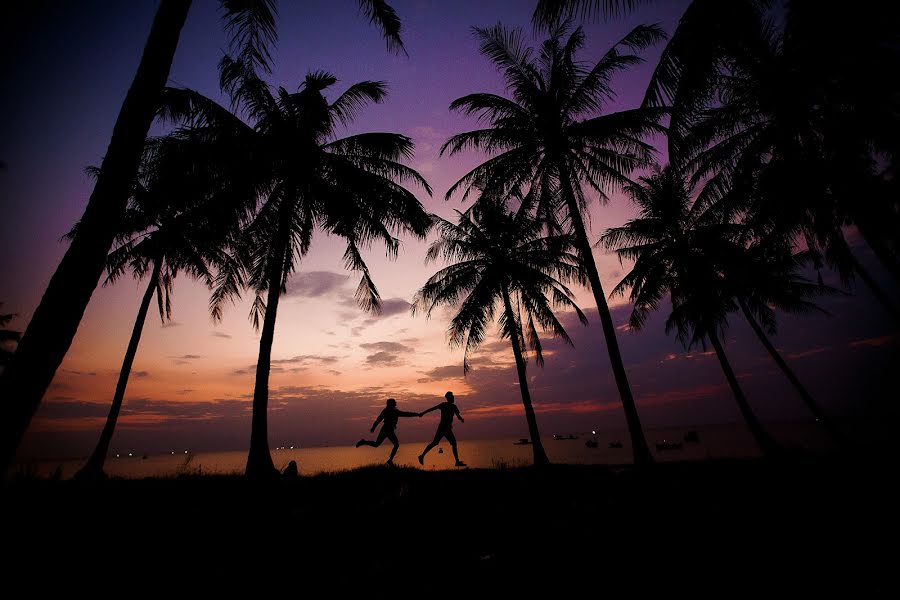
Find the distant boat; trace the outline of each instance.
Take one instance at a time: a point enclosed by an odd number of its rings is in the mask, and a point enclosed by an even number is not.
[[[700,440],[698,432],[692,430],[685,433],[683,437],[685,443],[699,443]]]
[[[676,450],[682,449],[682,442],[673,442],[664,440],[661,442],[657,442],[656,447],[657,451]]]
[[[561,440],[573,440],[578,438],[576,436],[572,434],[568,435],[554,434],[553,439],[558,441]]]
[[[623,446],[622,442],[618,441],[613,441],[609,443],[609,447],[612,448],[622,448]]]
[[[585,441],[585,443],[586,447],[591,448],[597,448],[598,444],[597,440],[591,439],[589,439]]]
[[[517,445],[527,445],[531,444],[530,440],[527,438],[520,438],[520,439],[512,444]]]

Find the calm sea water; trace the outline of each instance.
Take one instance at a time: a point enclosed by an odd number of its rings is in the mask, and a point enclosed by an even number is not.
[[[681,429],[647,430],[647,438],[655,455],[659,461],[695,460],[757,456],[758,451],[748,431],[738,424]],[[136,452],[130,457],[126,455],[112,456],[106,462],[106,472],[113,476],[132,478],[171,476],[182,474],[226,474],[243,472],[247,451],[183,453],[174,454],[152,455],[145,457]],[[292,460],[296,461],[302,474],[340,471],[384,463],[390,453],[390,443],[385,443],[380,448],[344,446],[318,447],[271,450],[276,467],[282,469]],[[552,435],[543,436],[542,441],[551,461],[555,463],[582,464],[626,464],[632,462],[628,432],[599,432],[595,435],[578,433],[576,439],[554,440]],[[459,457],[471,468],[485,468],[527,465],[531,463],[532,449],[531,445],[517,445],[515,439],[471,440],[459,438]],[[800,447],[813,452],[826,451],[830,446],[827,437],[813,424],[775,424],[767,426],[772,435],[787,445]],[[82,460],[42,461],[27,466],[41,476],[50,476],[58,471],[64,479],[70,477],[84,464]],[[450,446],[445,441],[426,456],[424,469],[435,470],[455,468]],[[420,468],[416,458],[427,442],[403,442],[395,459],[395,464]],[[656,444],[664,441],[682,443],[679,449],[657,450]],[[689,431],[697,431],[699,442],[686,442],[684,435]],[[590,447],[585,443],[590,440],[597,442],[597,447]],[[622,447],[613,447],[619,441]]]

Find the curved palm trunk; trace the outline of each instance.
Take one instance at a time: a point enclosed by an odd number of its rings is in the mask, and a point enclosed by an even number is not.
[[[515,359],[523,404],[525,409],[526,419],[532,443],[534,464],[538,466],[551,464],[543,447],[540,436],[527,382],[526,367],[519,342],[518,332],[515,327],[515,320],[507,287],[505,283],[501,286],[509,334]]]
[[[709,332],[707,336],[714,348],[722,369],[725,374],[743,417],[755,441],[765,455],[772,456],[780,454],[781,448],[765,430],[753,412],[743,392],[733,371],[717,336],[714,332]]]
[[[157,287],[162,261],[155,261],[149,283],[142,299],[122,366],[114,396],[107,418],[99,440],[91,456],[83,468],[76,474],[76,478],[102,478],[104,474],[103,469],[123,401],[128,381],[152,298]]]
[[[245,473],[248,477],[263,478],[279,475],[272,460],[268,442],[267,424],[268,387],[271,359],[271,351],[273,343],[278,304],[280,299],[283,271],[290,233],[290,206],[287,202],[282,208],[276,240],[273,263],[269,275],[267,298],[258,356],[252,410],[251,439]]]
[[[624,410],[632,444],[634,465],[652,464],[654,461],[645,437],[627,377],[616,336],[615,328],[602,286],[571,181],[565,169],[560,169],[560,178],[576,239],[576,243],[588,276],[594,298],[596,302],[615,379]]]
[[[848,247],[847,256],[850,261],[854,271],[863,281],[880,303],[891,315],[896,320],[900,323],[900,308],[877,283],[868,271],[862,265],[852,252]]]
[[[162,0],[156,16],[135,77],[120,110],[98,179],[81,220],[78,231],[52,278],[10,362],[0,376],[0,477],[4,474],[14,458],[17,447],[58,367],[69,349],[85,310],[104,268],[106,258],[121,220],[147,135],[157,107],[159,96],[166,83],[181,30],[191,4],[190,0]]]
[[[835,442],[842,446],[848,446],[848,441],[837,429],[816,403],[805,387],[771,342],[766,334],[750,312],[744,301],[739,299],[738,303],[745,317],[760,341],[778,366],[799,394],[807,407],[814,416],[817,422],[823,425]]]
[[[859,215],[853,215],[856,226],[865,241],[882,264],[890,273],[897,283],[900,283],[900,261],[897,256],[884,242],[879,234],[874,231],[869,220],[864,218],[860,218]]]

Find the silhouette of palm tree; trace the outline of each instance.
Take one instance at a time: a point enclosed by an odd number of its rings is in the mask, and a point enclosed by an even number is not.
[[[873,61],[881,73],[900,67],[896,30],[873,22],[866,10],[844,11],[804,2],[786,3],[781,26],[768,14],[769,2],[746,0],[724,3],[713,0],[693,0],[662,55],[647,92],[645,104],[655,106],[670,104],[669,153],[675,167],[693,174],[692,183],[706,182],[697,199],[704,206],[726,201],[731,211],[751,214],[754,230],[774,232],[791,240],[799,236],[848,282],[859,276],[891,314],[900,320],[900,309],[859,262],[843,234],[846,226],[855,225],[884,265],[900,280],[900,240],[897,225],[897,199],[881,192],[884,183],[877,156],[897,156],[896,134],[900,121],[889,105],[900,93],[897,82],[873,74]],[[834,44],[836,38],[848,40],[847,44]]]
[[[234,184],[245,191],[250,218],[243,229],[241,245],[235,246],[220,269],[210,305],[213,318],[220,319],[224,303],[238,297],[246,284],[256,293],[250,317],[257,328],[262,325],[253,404],[252,430],[246,472],[250,476],[277,475],[269,452],[266,415],[271,354],[278,303],[298,260],[308,251],[315,227],[345,240],[345,266],[363,274],[355,296],[364,310],[380,311],[379,295],[360,250],[379,240],[385,244],[389,256],[396,257],[400,243],[392,232],[408,232],[423,238],[432,224],[417,198],[401,184],[412,181],[431,193],[429,185],[418,173],[400,162],[413,156],[413,143],[408,137],[391,133],[366,133],[338,139],[336,135],[338,126],[349,124],[366,103],[382,101],[386,94],[383,82],[364,81],[351,86],[330,104],[322,93],[336,82],[335,76],[323,71],[310,73],[295,94],[281,88],[274,91],[241,61],[225,57],[221,64],[221,86],[230,93],[235,107],[251,121],[249,125],[215,102],[190,89],[167,89],[161,115],[190,124],[181,134],[220,147],[217,171],[236,173]]]
[[[641,329],[650,311],[657,309],[667,293],[671,297],[672,311],[666,322],[666,332],[674,331],[687,349],[698,343],[705,348],[706,339],[712,345],[741,412],[756,442],[765,454],[777,454],[780,448],[764,429],[748,403],[724,351],[720,338],[727,327],[727,314],[736,308],[733,290],[722,266],[743,252],[738,243],[742,227],[708,218],[691,199],[690,189],[671,166],[624,189],[640,209],[639,216],[620,227],[608,229],[600,240],[606,247],[616,248],[620,259],[634,260],[633,267],[611,293],[619,296],[631,287],[630,297],[634,305],[629,324],[635,329]]]
[[[86,307],[103,272],[107,255],[121,226],[148,132],[168,77],[182,28],[192,0],[161,0],[136,73],[119,113],[95,186],[80,222],[81,226],[62,259],[28,325],[15,354],[0,377],[0,473],[12,463],[16,449],[59,365],[68,351]],[[220,0],[231,49],[238,52],[247,65],[264,72],[270,71],[269,48],[277,38],[275,24],[276,0]],[[359,0],[359,6],[370,21],[381,29],[390,49],[403,50],[400,34],[400,21],[395,11],[383,0]]]
[[[809,252],[793,253],[789,242],[780,236],[752,240],[743,255],[739,246],[733,259],[723,266],[723,271],[734,293],[737,304],[761,343],[799,395],[818,423],[822,425],[836,442],[846,447],[851,443],[827,416],[768,337],[776,332],[775,308],[786,313],[798,314],[825,311],[808,299],[816,296],[837,291],[825,285],[813,283],[800,275],[799,271],[810,263]]]
[[[117,247],[108,256],[106,285],[113,283],[130,270],[133,277],[138,280],[148,276],[148,284],[142,298],[106,422],[94,451],[77,476],[81,478],[104,477],[103,468],[124,398],[129,377],[151,301],[156,294],[160,317],[163,322],[171,318],[171,298],[174,282],[179,273],[184,272],[212,287],[213,275],[210,266],[221,263],[223,249],[238,217],[233,208],[221,202],[210,203],[208,189],[215,184],[212,170],[190,168],[196,163],[195,148],[176,137],[149,139]],[[79,223],[70,235],[76,235]]]
[[[452,154],[471,148],[484,150],[495,155],[462,177],[447,193],[448,197],[460,188],[466,188],[464,199],[473,186],[502,197],[508,191],[530,185],[539,201],[537,211],[553,230],[558,229],[556,215],[560,210],[570,223],[598,309],[609,356],[631,436],[636,465],[653,461],[643,433],[616,337],[615,327],[607,304],[581,212],[587,210],[586,186],[605,201],[606,191],[613,186],[627,184],[630,171],[652,162],[653,148],[640,137],[661,130],[658,122],[664,112],[659,109],[637,109],[595,116],[615,94],[609,82],[616,73],[642,61],[633,53],[663,38],[663,32],[656,26],[637,26],[588,69],[574,58],[584,42],[584,34],[579,27],[569,35],[567,22],[553,28],[537,55],[524,44],[522,31],[498,26],[474,30],[481,43],[481,52],[500,68],[513,99],[486,93],[471,94],[453,101],[451,108],[478,115],[489,127],[452,136],[441,149]],[[541,189],[557,189],[560,193],[542,194]]]
[[[412,310],[423,309],[429,317],[436,306],[460,306],[448,329],[451,347],[464,346],[464,373],[469,370],[468,355],[483,341],[486,327],[494,318],[496,305],[502,306],[498,321],[502,337],[510,339],[518,376],[535,465],[550,464],[542,444],[528,384],[525,353],[528,346],[534,351],[537,364],[543,366],[542,349],[535,322],[572,346],[572,341],[553,311],[553,305],[573,309],[583,323],[588,322],[574,302],[571,292],[562,281],[574,279],[584,281],[578,258],[571,250],[573,239],[571,235],[542,235],[543,225],[528,215],[534,203],[526,200],[515,213],[509,212],[504,203],[483,198],[471,211],[457,214],[457,223],[452,223],[437,216],[433,217],[441,236],[429,247],[426,262],[441,257],[452,264],[435,273],[416,294]]]

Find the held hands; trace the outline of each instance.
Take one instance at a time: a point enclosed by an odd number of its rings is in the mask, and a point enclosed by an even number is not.
[[[374,433],[375,429],[375,427],[372,427],[370,430],[371,433]]]
[[[421,412],[416,415],[420,418],[423,417],[424,413],[425,412]]]

